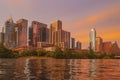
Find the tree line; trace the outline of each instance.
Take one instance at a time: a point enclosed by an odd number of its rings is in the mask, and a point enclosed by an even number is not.
[[[24,57],[31,56],[46,57],[50,57],[58,59],[115,59],[115,55],[113,54],[108,54],[104,53],[100,54],[102,53],[98,54],[94,54],[96,53],[91,50],[84,52],[76,51],[68,49],[66,49],[62,50],[61,48],[57,47],[56,47],[55,51],[46,51],[42,49],[38,50],[26,50],[22,52],[20,52],[14,51],[5,47],[4,45],[0,44],[0,58],[15,58]]]

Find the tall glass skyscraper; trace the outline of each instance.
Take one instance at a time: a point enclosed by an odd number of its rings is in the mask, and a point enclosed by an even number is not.
[[[90,50],[91,48],[94,52],[96,49],[96,31],[93,27],[90,31]]]

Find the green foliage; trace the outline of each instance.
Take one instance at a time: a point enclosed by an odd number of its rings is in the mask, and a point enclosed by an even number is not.
[[[71,50],[66,48],[67,49],[62,50],[60,47],[56,47],[55,51],[47,51],[40,49],[42,50],[27,50],[20,53],[19,53],[15,51],[13,51],[4,47],[1,43],[0,45],[0,58],[16,58],[20,57],[33,56],[44,56],[51,57],[59,59],[112,59],[110,58],[114,59],[115,57],[115,55],[113,54],[100,53],[98,54],[96,53],[92,50],[84,52]]]
[[[0,58],[15,58],[16,56],[13,51],[8,49],[3,46],[3,44],[0,44]]]
[[[49,57],[53,57],[54,52],[52,51],[47,51],[47,54],[45,56]]]
[[[63,53],[63,58],[69,59],[73,57],[72,51],[66,48]]]
[[[57,58],[63,58],[63,52],[61,48],[57,47],[56,47],[55,51],[53,53],[52,57]]]
[[[27,51],[22,51],[24,52],[20,53],[20,56],[23,56],[21,57],[26,56],[37,56],[37,52],[34,50],[25,50]]]
[[[38,50],[37,51],[37,56],[45,56],[47,53],[48,52],[42,49]]]

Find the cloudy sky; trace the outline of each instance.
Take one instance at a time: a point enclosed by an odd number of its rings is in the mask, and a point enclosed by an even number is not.
[[[120,0],[0,0],[0,26],[2,27],[5,21],[11,16],[13,17],[15,23],[18,19],[23,18],[28,19],[29,21],[29,26],[32,20],[35,20],[48,24],[48,28],[50,24],[49,23],[54,20],[59,19],[63,21],[63,29],[71,32],[72,36],[83,43],[83,48],[87,48],[88,47],[89,39],[89,32],[91,28],[95,28],[97,32],[97,36],[98,36],[102,37],[104,41],[113,41],[111,42],[117,41],[120,47]]]

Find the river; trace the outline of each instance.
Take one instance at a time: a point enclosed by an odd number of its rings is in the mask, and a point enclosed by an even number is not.
[[[17,59],[0,59],[0,80],[120,80],[120,60],[106,59],[61,59],[43,58],[44,59],[38,58],[21,58]]]

